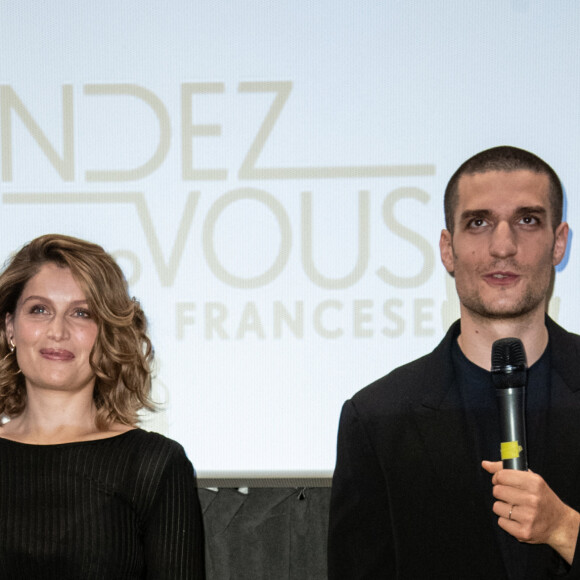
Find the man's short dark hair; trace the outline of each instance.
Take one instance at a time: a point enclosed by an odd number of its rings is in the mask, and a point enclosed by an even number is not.
[[[492,171],[503,171],[510,172],[520,170],[527,170],[541,174],[546,174],[549,179],[549,188],[550,204],[552,212],[552,225],[554,230],[561,223],[563,207],[563,191],[559,177],[549,164],[531,152],[511,146],[498,146],[478,153],[463,163],[452,176],[445,190],[444,205],[446,227],[453,236],[454,230],[454,218],[458,203],[458,182],[463,175],[470,175]]]

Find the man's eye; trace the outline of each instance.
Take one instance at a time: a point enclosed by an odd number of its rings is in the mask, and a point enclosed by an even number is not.
[[[520,223],[522,223],[525,225],[534,225],[538,223],[539,223],[539,221],[536,217],[532,216],[526,216],[522,218],[521,217]]]
[[[474,218],[469,222],[468,227],[473,228],[478,228],[487,225],[487,221],[483,218]]]

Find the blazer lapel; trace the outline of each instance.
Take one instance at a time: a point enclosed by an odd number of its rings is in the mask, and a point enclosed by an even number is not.
[[[560,327],[547,317],[546,322],[550,336],[549,342],[551,366],[550,403],[546,432],[543,443],[544,452],[541,464],[535,470],[546,478],[549,485],[559,485],[564,489],[570,486],[571,481],[579,477],[580,467],[573,459],[577,457],[577,443],[580,439],[580,340]]]
[[[550,354],[552,365],[551,377],[550,406],[547,424],[547,434],[543,443],[544,447],[543,460],[537,471],[564,501],[576,509],[580,508],[577,491],[580,487],[580,463],[576,460],[578,453],[578,443],[580,436],[580,340],[557,325],[547,318],[547,324],[550,335]]]
[[[449,330],[442,342],[425,360],[425,384],[429,386],[422,401],[413,411],[417,427],[422,436],[425,447],[432,461],[434,470],[446,489],[465,492],[466,481],[464,477],[458,478],[457,473],[470,473],[469,483],[476,485],[474,463],[479,463],[475,453],[475,443],[473,435],[468,428],[464,410],[452,363],[451,352],[452,345],[460,331],[459,322],[456,322]]]
[[[577,336],[565,331],[546,316],[546,324],[550,337],[549,343],[551,368],[550,381],[550,405],[543,437],[537,444],[543,448],[539,464],[532,467],[542,477],[562,501],[578,511],[580,507],[578,492],[580,488],[580,463],[576,460],[578,453],[577,445],[580,439],[580,341]],[[534,571],[546,569],[546,562],[552,560],[557,568],[558,558],[553,550],[546,546],[538,546],[536,550],[530,551],[527,570],[529,579],[538,577]]]

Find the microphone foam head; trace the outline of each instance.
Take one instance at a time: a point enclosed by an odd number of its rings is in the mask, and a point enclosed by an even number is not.
[[[527,366],[525,350],[520,339],[516,338],[504,338],[494,342],[492,347],[491,366],[492,380],[496,388],[509,388],[525,386],[526,382]]]

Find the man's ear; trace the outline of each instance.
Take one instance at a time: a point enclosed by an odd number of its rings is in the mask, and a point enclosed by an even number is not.
[[[439,244],[441,260],[444,266],[449,274],[454,274],[454,262],[452,242],[452,234],[447,230],[445,229],[441,231],[440,241]]]
[[[559,264],[565,256],[567,244],[569,230],[569,226],[566,222],[562,222],[555,230],[555,237],[553,251],[553,265],[555,266]]]

